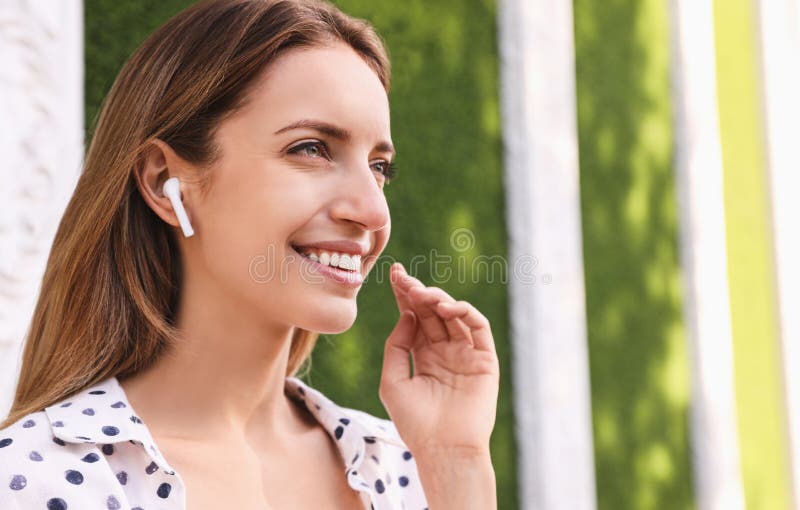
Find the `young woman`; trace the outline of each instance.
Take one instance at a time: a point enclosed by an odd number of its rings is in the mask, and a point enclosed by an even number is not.
[[[298,0],[232,0],[201,2],[176,15],[149,37],[123,67],[102,107],[80,180],[57,231],[26,343],[13,407],[0,432],[0,509],[220,509],[495,509],[495,482],[489,452],[499,384],[498,362],[488,321],[473,306],[407,275],[399,263],[391,267],[391,282],[401,316],[385,344],[379,395],[392,420],[339,406],[295,377],[320,334],[345,332],[356,319],[356,292],[388,242],[391,222],[383,187],[393,175],[388,96],[389,63],[380,39],[366,22],[347,16],[328,3]],[[163,183],[176,177],[178,194],[170,200]],[[190,225],[180,225],[181,211]]]

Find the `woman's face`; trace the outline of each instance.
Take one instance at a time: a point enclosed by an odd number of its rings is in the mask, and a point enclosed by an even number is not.
[[[363,279],[389,241],[390,217],[384,193],[385,174],[393,158],[388,97],[377,76],[354,50],[339,42],[331,46],[289,50],[272,63],[260,79],[246,107],[221,125],[216,136],[223,155],[213,170],[208,192],[203,198],[196,191],[192,193],[192,220],[196,235],[185,244],[184,256],[197,258],[188,270],[197,270],[227,298],[264,318],[322,333],[336,333],[350,328],[357,314],[356,296]],[[309,259],[301,252],[323,258],[335,258],[349,269],[334,269]],[[359,258],[342,261],[345,255],[361,254]],[[328,247],[323,243],[342,243]]]

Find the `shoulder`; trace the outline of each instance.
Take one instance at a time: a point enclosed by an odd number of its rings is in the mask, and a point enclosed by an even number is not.
[[[24,416],[4,429],[0,430],[0,470],[5,470],[30,466],[30,470],[36,472],[36,468],[45,466],[44,461],[45,453],[49,457],[61,455],[66,452],[65,447],[66,443],[53,435],[51,424],[45,411],[40,411]]]
[[[351,466],[350,474],[357,478],[359,484],[368,489],[374,501],[379,502],[382,508],[426,508],[427,504],[415,459],[391,420],[378,417],[358,409],[339,407],[339,411],[352,420],[364,432],[364,459]]]
[[[292,395],[301,400],[333,436],[342,450],[347,466],[347,479],[353,489],[369,491],[372,502],[378,503],[381,508],[425,508],[427,504],[414,457],[400,435],[393,421],[379,417],[362,410],[342,406],[295,378],[288,386]]]
[[[338,406],[340,412],[359,422],[364,428],[371,431],[374,436],[381,437],[404,446],[406,446],[399,434],[393,421],[379,417],[359,409]]]
[[[387,454],[387,459],[394,463],[415,465],[411,452],[400,435],[393,421],[379,417],[355,408],[338,407],[339,412],[354,422],[362,432],[364,441],[368,445],[378,444]]]
[[[0,487],[0,509],[53,508],[67,508],[67,500],[70,508],[104,508],[108,488],[115,478],[103,460],[103,455],[98,445],[91,443],[76,443],[66,442],[55,435],[46,411],[39,411],[25,416],[0,431],[0,479],[3,483]]]
[[[358,409],[341,406],[320,391],[296,377],[288,377],[286,388],[289,394],[302,401],[312,414],[324,424],[328,422],[347,425],[351,422],[356,423],[366,436],[383,439],[390,443],[394,443],[400,446],[405,446],[393,422],[389,419],[382,418]]]

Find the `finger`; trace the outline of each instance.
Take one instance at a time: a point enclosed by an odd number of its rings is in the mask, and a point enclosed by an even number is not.
[[[410,376],[409,353],[413,343],[417,327],[417,321],[413,312],[407,311],[402,313],[395,327],[387,338],[385,345],[381,378],[382,380],[381,385],[384,381],[392,385],[398,382],[408,379]]]
[[[400,286],[396,279],[396,278],[403,273],[399,270],[395,270],[394,267],[390,272],[390,277],[391,287],[400,312],[413,309],[406,292]]]
[[[418,279],[408,274],[401,263],[397,262],[392,265],[390,271],[390,280],[393,287],[397,287],[405,292],[409,291],[412,287],[425,287],[425,285]]]
[[[449,306],[439,307],[444,318],[448,319],[456,317],[461,319],[470,329],[473,341],[473,345],[477,349],[491,352],[495,352],[495,347],[490,325],[488,319],[476,309],[473,305],[466,301],[458,301]]]
[[[390,281],[393,293],[398,304],[398,308],[403,311],[412,309],[411,303],[407,295],[407,290],[414,286],[424,286],[420,281],[406,274],[401,263],[394,263],[390,270]]]
[[[422,303],[429,306],[436,314],[444,326],[448,334],[448,340],[453,341],[451,334],[451,329],[457,333],[460,340],[464,340],[464,333],[466,332],[467,336],[466,340],[472,343],[470,331],[468,327],[459,320],[448,325],[445,317],[440,313],[439,304],[452,304],[457,301],[446,292],[440,288],[436,287],[426,287],[426,294],[420,298]]]
[[[429,286],[424,288],[425,294],[421,298],[422,302],[423,302],[434,307],[439,302],[445,302],[454,303],[457,301],[445,291],[438,287]]]
[[[440,317],[444,317],[444,323],[447,329],[451,342],[463,342],[473,347],[473,341],[470,328],[457,316],[453,316],[447,317],[447,313],[442,313],[442,310],[446,310],[452,307],[453,303],[441,301],[437,305],[437,312],[439,312]]]
[[[391,269],[390,278],[394,283],[393,290],[396,297],[406,298],[402,302],[409,302],[416,313],[421,324],[420,336],[426,337],[433,343],[448,340],[447,329],[442,320],[436,316],[435,306],[438,301],[445,301],[454,302],[454,299],[441,289],[434,287],[427,287],[418,279],[408,274],[401,263],[394,263]],[[414,300],[409,294],[413,289],[417,289],[415,293],[424,292],[422,296],[423,301],[422,305],[418,303],[414,304]],[[416,346],[421,342],[417,341]],[[424,340],[424,338],[417,339]]]
[[[419,319],[421,328],[431,343],[435,343],[449,340],[449,335],[442,319],[437,313],[435,308],[436,304],[444,299],[442,295],[443,291],[434,287],[415,287],[408,291],[408,295]]]

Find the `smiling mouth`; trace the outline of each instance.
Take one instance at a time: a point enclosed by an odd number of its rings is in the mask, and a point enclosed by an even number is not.
[[[310,247],[304,247],[290,244],[291,248],[301,256],[317,263],[323,266],[342,271],[353,273],[360,272],[362,264],[360,255],[356,255]]]

